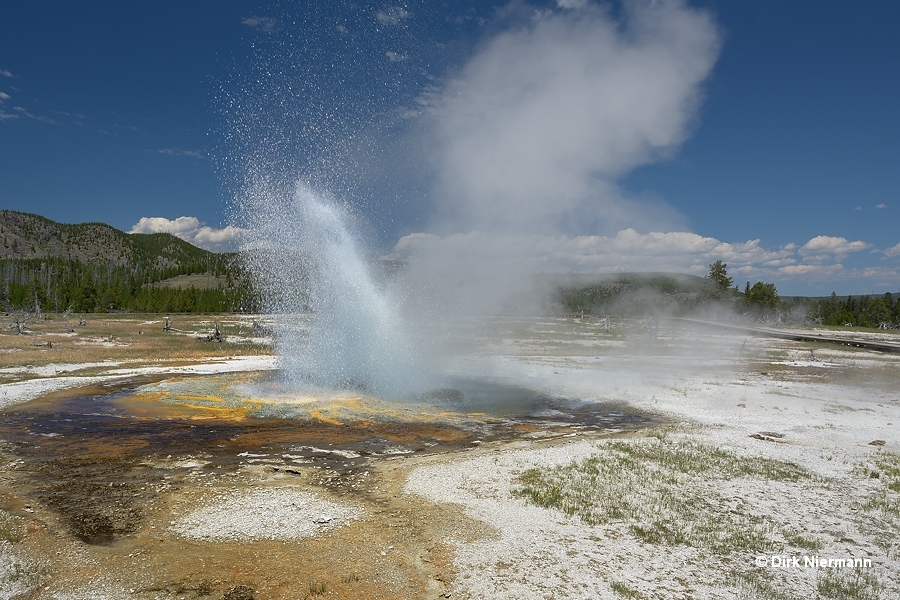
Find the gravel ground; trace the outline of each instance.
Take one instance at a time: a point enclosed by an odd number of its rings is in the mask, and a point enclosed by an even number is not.
[[[203,499],[201,507],[171,523],[171,531],[186,538],[211,541],[294,540],[315,536],[322,532],[339,527],[350,520],[359,519],[364,515],[360,508],[339,504],[295,488],[278,487],[247,490],[223,490],[213,496]]]

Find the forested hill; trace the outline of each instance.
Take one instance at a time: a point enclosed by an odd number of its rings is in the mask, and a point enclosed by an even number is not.
[[[218,255],[194,246],[168,233],[144,234],[129,234],[102,223],[66,224],[57,223],[38,215],[5,210],[0,212],[0,259],[62,259],[88,263],[136,267],[153,270],[180,269],[187,265],[205,265]]]
[[[234,254],[218,254],[201,249],[169,234],[128,234],[103,223],[61,224],[33,214],[2,210],[0,216],[0,309],[61,312],[69,309],[79,312],[115,311],[174,312],[252,310],[257,305],[250,284]],[[176,276],[206,274],[206,280],[217,284],[200,288],[161,284]]]

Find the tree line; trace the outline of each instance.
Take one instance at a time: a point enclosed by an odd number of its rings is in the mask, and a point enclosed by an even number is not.
[[[670,276],[660,275],[638,277],[634,274],[618,276],[609,280],[589,285],[562,287],[559,292],[559,303],[564,312],[576,314],[613,314],[635,316],[662,313],[676,315],[704,314],[710,308],[720,308],[748,319],[761,321],[877,328],[900,328],[900,299],[889,293],[879,296],[849,296],[840,299],[834,292],[829,298],[781,297],[773,283],[766,282],[746,283],[742,292],[727,271],[727,264],[720,259],[711,264],[706,277],[693,280],[678,280]]]
[[[818,321],[825,325],[840,326],[849,325],[853,326],[877,328],[882,327],[895,328],[900,327],[900,299],[896,299],[892,293],[888,292],[879,296],[871,296],[865,295],[840,298],[833,292],[828,299],[818,299],[814,304],[812,313]]]
[[[72,311],[81,313],[130,311],[137,312],[210,312],[255,311],[259,309],[259,299],[248,277],[241,268],[238,261],[224,258],[214,260],[191,262],[160,268],[89,263],[59,258],[35,259],[0,259],[0,304],[7,312],[16,310],[52,312]],[[158,284],[163,280],[180,275],[206,274],[224,281],[208,289],[168,287]]]

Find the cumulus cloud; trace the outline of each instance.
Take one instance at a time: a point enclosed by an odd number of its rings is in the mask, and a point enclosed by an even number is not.
[[[834,259],[840,259],[852,253],[866,250],[872,248],[871,244],[861,241],[855,241],[851,242],[843,237],[836,237],[820,235],[812,238],[805,244],[799,248],[799,252],[806,260],[815,261],[820,261]]]
[[[646,214],[619,194],[614,182],[634,167],[667,157],[685,140],[696,117],[702,85],[714,65],[720,46],[719,32],[708,13],[690,8],[680,1],[626,3],[622,20],[615,20],[603,7],[585,2],[580,10],[540,11],[533,18],[491,38],[444,88],[430,109],[442,222],[454,219],[456,228],[511,231],[619,228],[640,223]]]
[[[874,206],[877,209],[883,209],[887,208],[887,205],[883,203],[880,203]]]
[[[172,220],[162,217],[142,217],[131,229],[128,233],[169,233],[192,244],[210,251],[219,252],[236,251],[245,233],[243,229],[230,225],[220,229],[208,226],[191,216],[182,216]]]
[[[849,267],[839,260],[848,254],[850,247],[859,250],[871,248],[871,244],[818,236],[801,246],[791,243],[774,248],[765,248],[758,239],[739,242],[729,242],[685,231],[653,232],[641,233],[628,227],[612,235],[584,235],[498,234],[480,231],[440,235],[422,232],[407,235],[399,240],[387,258],[423,262],[431,267],[437,263],[442,270],[461,263],[477,270],[483,265],[490,265],[480,283],[490,289],[490,282],[499,280],[505,284],[522,280],[507,272],[498,273],[497,265],[527,273],[678,272],[704,276],[712,262],[723,259],[736,282],[769,281],[796,287],[800,281],[803,288],[817,285],[834,287],[853,282],[883,282],[885,289],[895,287],[900,271],[896,267],[860,268]],[[900,257],[900,243],[882,252],[888,257]]]
[[[271,32],[274,30],[277,23],[276,19],[268,17],[249,16],[241,19],[241,23],[257,30],[265,32]]]
[[[839,263],[825,265],[813,265],[809,264],[793,265],[782,267],[777,271],[781,274],[795,277],[800,276],[807,278],[819,277],[817,278],[831,277],[845,269],[843,265]]]
[[[403,6],[389,6],[376,12],[376,18],[378,22],[384,25],[394,25],[398,24],[403,20],[409,18],[410,14]]]
[[[527,272],[571,272],[667,271],[705,274],[711,261],[723,260],[735,269],[752,265],[778,266],[795,262],[796,245],[788,245],[773,250],[762,247],[759,240],[731,243],[689,232],[658,232],[640,233],[629,227],[610,236],[588,235],[576,236],[562,235],[548,236],[537,234],[496,234],[479,231],[444,235],[416,233],[400,238],[389,258],[404,260],[425,256],[452,256],[465,261],[479,259],[489,262],[510,255],[517,256]]]

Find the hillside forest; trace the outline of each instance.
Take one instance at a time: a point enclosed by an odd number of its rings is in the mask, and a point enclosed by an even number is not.
[[[40,216],[12,211],[0,211],[0,307],[8,312],[68,312],[83,313],[112,312],[187,313],[260,312],[264,307],[251,278],[237,254],[207,252],[169,234],[128,234],[101,223],[71,225],[56,223]],[[698,315],[715,311],[758,321],[900,329],[900,299],[891,293],[840,297],[780,297],[773,283],[747,282],[742,292],[727,273],[727,265],[720,260],[710,264],[706,277],[666,273],[630,273],[561,277],[554,281],[555,296],[551,304],[558,313],[602,316]],[[386,277],[403,270],[402,264],[376,270]]]

